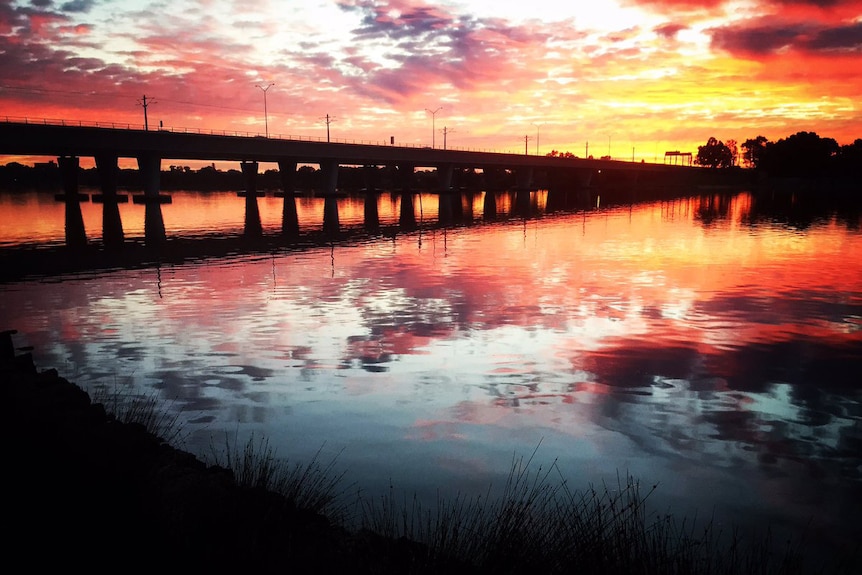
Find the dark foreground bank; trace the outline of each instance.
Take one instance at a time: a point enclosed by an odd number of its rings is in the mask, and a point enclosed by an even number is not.
[[[173,448],[138,424],[120,423],[76,385],[59,376],[55,369],[37,370],[29,353],[14,353],[8,333],[0,337],[0,401],[6,486],[2,513],[4,562],[35,573],[46,567],[83,567],[123,572],[138,572],[142,569],[190,569],[194,572],[389,573],[422,572],[413,569],[424,548],[405,540],[387,539],[367,532],[349,533],[318,514],[301,510],[276,493],[238,486],[230,470],[205,464],[190,454]],[[426,572],[459,571],[456,565],[428,565]]]

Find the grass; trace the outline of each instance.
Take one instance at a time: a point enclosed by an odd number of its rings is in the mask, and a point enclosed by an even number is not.
[[[325,445],[320,447],[310,462],[291,464],[288,460],[277,458],[275,451],[269,444],[268,439],[251,435],[243,447],[239,448],[235,435],[232,441],[226,433],[222,451],[211,445],[207,463],[217,465],[231,470],[238,485],[242,487],[261,489],[278,493],[299,508],[321,514],[336,522],[342,522],[345,511],[344,500],[345,488],[341,488],[345,472],[335,472],[337,455],[325,464],[320,460]]]
[[[449,560],[472,565],[479,573],[676,574],[765,574],[786,575],[809,573],[856,573],[851,565],[836,561],[819,567],[806,561],[802,539],[776,545],[769,530],[762,533],[720,532],[711,521],[696,527],[696,521],[678,521],[671,515],[656,515],[646,506],[650,495],[659,487],[654,485],[642,493],[639,482],[632,477],[617,478],[617,484],[571,492],[554,461],[548,468],[532,466],[535,453],[526,460],[516,456],[501,495],[456,499],[450,502],[440,500],[434,509],[424,508],[416,499],[399,501],[394,495],[359,502],[361,526],[392,538],[403,537],[426,544],[428,564]]]
[[[146,395],[135,394],[122,389],[118,384],[112,387],[100,386],[89,390],[93,402],[102,404],[105,408],[106,413],[111,414],[115,419],[124,423],[136,423],[144,426],[148,432],[160,438],[167,443],[173,446],[178,446],[184,444],[185,432],[179,421],[180,412],[173,409],[172,405],[164,401],[157,392]]]

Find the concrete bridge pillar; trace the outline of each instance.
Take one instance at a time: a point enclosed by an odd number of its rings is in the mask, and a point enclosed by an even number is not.
[[[397,187],[403,192],[408,193],[412,189],[414,176],[415,165],[406,163],[397,164],[397,174],[398,178]]]
[[[87,246],[87,239],[80,204],[80,197],[78,193],[78,178],[79,158],[75,156],[62,156],[57,158],[63,184],[64,193],[61,197],[65,204],[65,232],[66,246],[74,248]]]
[[[166,241],[166,232],[161,207],[162,199],[159,194],[160,180],[160,170],[161,158],[152,154],[138,156],[137,161],[143,184],[145,212],[145,244],[149,246],[159,245]]]
[[[374,192],[378,190],[379,168],[375,165],[367,165],[363,167],[363,176],[366,192]]]
[[[258,238],[262,236],[262,226],[257,199],[257,190],[256,186],[259,164],[255,161],[241,161],[241,169],[244,177],[246,190],[245,197],[245,214],[244,235],[247,237]]]
[[[95,156],[95,161],[101,187],[103,242],[106,247],[112,247],[121,246],[124,242],[124,233],[118,205],[119,201],[117,189],[119,171],[117,155],[105,155]]]
[[[530,190],[533,186],[533,167],[518,167],[515,172],[516,178],[516,190]]]
[[[444,164],[437,167],[436,172],[437,172],[438,190],[442,192],[448,192],[452,187],[452,181],[454,168],[452,164]]]
[[[297,162],[294,160],[283,159],[278,161],[279,171],[281,179],[283,192],[284,192],[282,217],[282,234],[286,236],[295,236],[299,234],[298,216],[295,199],[296,176]]]
[[[338,161],[334,159],[323,159],[320,163],[323,181],[323,192],[326,194],[334,194],[337,190],[339,166]]]
[[[594,176],[596,174],[596,170],[592,169],[574,169],[575,178],[575,182],[578,188],[586,188],[590,187]]]

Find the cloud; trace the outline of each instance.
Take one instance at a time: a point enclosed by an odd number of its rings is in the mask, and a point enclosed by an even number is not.
[[[61,5],[60,8],[61,12],[85,13],[90,11],[94,4],[94,0],[72,0]]]
[[[737,55],[758,56],[776,54],[780,52],[790,51],[808,53],[862,53],[862,23],[836,26],[827,26],[810,23],[773,24],[765,22],[757,24],[746,24],[739,26],[729,26],[711,29],[712,45],[717,48]]]

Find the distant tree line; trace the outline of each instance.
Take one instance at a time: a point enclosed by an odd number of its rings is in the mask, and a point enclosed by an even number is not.
[[[834,139],[821,137],[813,132],[802,131],[774,142],[760,135],[746,140],[737,148],[737,143],[733,140],[729,140],[725,143],[711,136],[705,145],[699,146],[695,161],[698,165],[717,169],[730,168],[741,165],[772,176],[783,177],[862,176],[862,139],[857,139],[851,144],[839,146]]]

